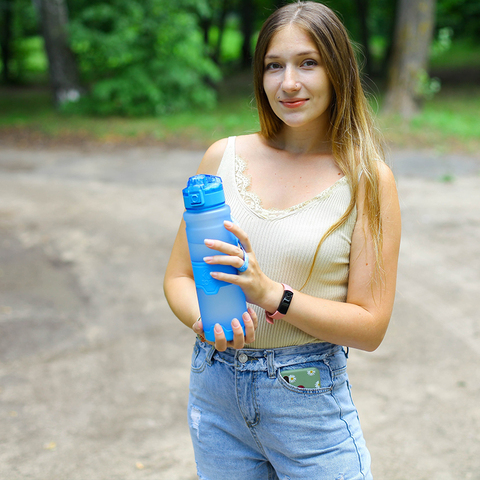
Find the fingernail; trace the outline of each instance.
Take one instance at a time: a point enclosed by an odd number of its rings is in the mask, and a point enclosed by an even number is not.
[[[214,242],[213,240],[209,239],[205,239],[204,241],[205,245],[209,246],[213,246]]]
[[[215,333],[222,333],[223,331],[222,327],[218,324],[216,324],[214,328]]]
[[[224,225],[229,228],[233,226],[233,223],[229,221],[224,221]]]
[[[203,258],[204,262],[208,263],[209,262],[212,260],[212,257],[208,256]]]
[[[235,318],[232,322],[232,327],[235,328],[239,328],[241,326],[239,321],[236,319]]]

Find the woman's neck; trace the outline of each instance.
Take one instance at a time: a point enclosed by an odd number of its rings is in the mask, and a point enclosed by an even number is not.
[[[322,135],[321,130],[310,128],[293,128],[285,125],[276,136],[272,138],[270,142],[273,147],[294,154],[304,154],[308,155],[317,154],[332,154],[332,149],[330,135],[326,130]]]

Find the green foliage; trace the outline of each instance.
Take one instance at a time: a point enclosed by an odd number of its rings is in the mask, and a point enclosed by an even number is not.
[[[415,92],[418,98],[423,99],[430,99],[441,90],[441,83],[439,79],[435,77],[431,78],[425,70],[420,70],[417,76],[417,83],[416,87]]]
[[[8,60],[8,64],[10,71],[10,81],[17,84],[26,83],[32,80],[43,79],[45,73],[48,67],[42,39],[38,34],[37,14],[31,0],[11,0],[8,2],[0,0],[0,36],[4,36],[8,30],[11,34],[8,38],[10,50],[10,56]],[[10,25],[6,24],[7,18],[6,13],[8,8],[10,11]],[[3,60],[0,64],[0,73],[3,68]],[[3,37],[1,41],[6,42],[8,37]]]
[[[446,52],[451,48],[452,44],[453,29],[450,27],[444,27],[440,29],[439,28],[437,36],[433,41],[431,45],[431,58],[440,56]]]
[[[184,0],[173,3],[167,0],[146,0],[142,2],[131,0],[111,0],[103,3],[87,6],[72,20],[70,29],[72,50],[76,53],[83,79],[91,86],[89,94],[76,104],[71,104],[66,108],[105,115],[109,114],[132,115],[159,115],[196,106],[210,108],[215,105],[216,98],[214,89],[209,84],[219,80],[220,74],[216,66],[206,57],[202,40],[193,16],[183,9]]]
[[[440,29],[447,27],[453,29],[454,35],[456,37],[475,39],[480,39],[480,2],[477,0],[439,0],[437,4],[436,17],[437,28]]]
[[[435,50],[435,44],[431,60],[431,66],[434,67],[446,70],[454,70],[465,67],[470,68],[480,68],[480,42],[467,38],[453,38],[453,39],[449,48],[442,51]]]

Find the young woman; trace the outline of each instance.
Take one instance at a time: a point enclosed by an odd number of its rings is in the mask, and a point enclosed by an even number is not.
[[[400,236],[400,213],[394,178],[383,160],[361,84],[357,65],[345,28],[329,8],[314,2],[299,2],[280,8],[266,21],[260,33],[254,59],[255,91],[261,126],[260,133],[221,140],[208,148],[197,173],[220,175],[223,180],[226,198],[237,224],[226,222],[224,227],[235,234],[246,251],[211,238],[204,241],[213,254],[203,260],[212,265],[228,264],[240,270],[239,276],[213,272],[213,278],[240,285],[250,305],[244,316],[245,335],[237,319],[232,319],[234,339],[227,343],[221,327],[215,329],[215,345],[204,341],[183,221],[177,236],[165,277],[165,294],[175,315],[198,335],[193,354],[189,406],[189,420],[199,478],[211,480],[310,479],[371,479],[370,460],[351,395],[346,370],[346,346],[372,351],[379,346],[385,334],[393,307]],[[310,385],[296,385],[297,376],[304,384],[310,376],[316,380]]]

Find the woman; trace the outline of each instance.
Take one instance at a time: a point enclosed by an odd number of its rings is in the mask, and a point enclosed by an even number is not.
[[[175,315],[198,335],[193,354],[189,406],[189,422],[200,479],[371,479],[370,458],[351,397],[346,368],[346,346],[373,352],[383,340],[393,307],[400,236],[400,213],[393,175],[382,159],[382,152],[376,139],[353,52],[345,28],[330,9],[315,2],[299,2],[282,7],[271,15],[260,32],[254,59],[255,91],[261,126],[260,133],[222,140],[209,147],[197,172],[222,176],[227,200],[237,224],[225,223],[225,228],[234,233],[246,250],[211,239],[204,240],[213,253],[203,260],[212,265],[228,264],[240,270],[239,276],[213,272],[213,278],[240,285],[251,305],[243,316],[245,333],[237,319],[231,319],[235,338],[227,343],[221,327],[215,328],[215,345],[204,341],[183,222],[177,236],[165,277],[165,294]],[[310,374],[316,383],[300,385],[296,381],[307,382]]]

